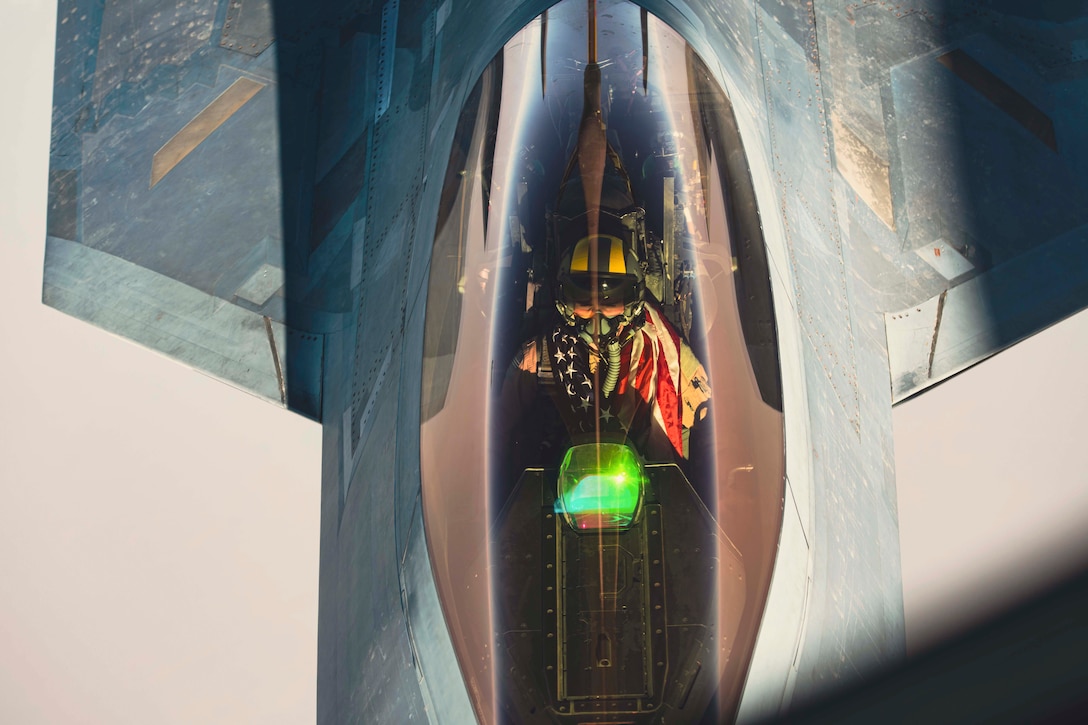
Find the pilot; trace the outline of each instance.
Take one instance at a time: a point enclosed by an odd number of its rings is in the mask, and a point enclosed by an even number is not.
[[[560,320],[549,331],[523,344],[504,381],[501,420],[514,427],[530,408],[539,409],[541,394],[548,393],[571,445],[608,439],[629,442],[646,461],[683,462],[689,458],[691,430],[704,427],[711,393],[704,367],[667,319],[651,296],[646,295],[643,267],[623,230],[585,235],[562,256],[554,292]],[[566,441],[545,431],[535,444],[560,451]],[[513,445],[526,445],[525,437],[509,431]],[[550,461],[540,460],[528,465],[549,465]]]

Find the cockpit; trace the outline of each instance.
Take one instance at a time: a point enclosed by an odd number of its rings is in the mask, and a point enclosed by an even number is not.
[[[565,0],[515,35],[485,71],[462,109],[444,181],[428,281],[421,407],[421,475],[427,541],[448,627],[478,716],[484,722],[716,722],[733,714],[761,617],[780,527],[784,464],[782,408],[770,281],[750,176],[729,99],[692,48],[674,31],[632,3]]]

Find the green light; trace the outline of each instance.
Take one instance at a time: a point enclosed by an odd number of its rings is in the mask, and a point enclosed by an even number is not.
[[[641,504],[646,477],[642,464],[632,449],[625,445],[614,443],[577,445],[569,449],[559,470],[557,512],[563,514],[570,525],[577,530],[592,530],[604,528],[627,528],[636,520]]]

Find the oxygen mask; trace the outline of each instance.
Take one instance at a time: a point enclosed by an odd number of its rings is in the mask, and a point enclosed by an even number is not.
[[[600,307],[596,308],[590,305],[574,305],[574,322],[580,338],[586,342],[603,348],[618,341],[618,335],[624,324],[624,304]]]

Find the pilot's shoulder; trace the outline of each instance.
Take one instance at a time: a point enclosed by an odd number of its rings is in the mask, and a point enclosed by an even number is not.
[[[513,361],[513,366],[523,371],[531,373],[536,373],[538,368],[538,341],[532,338],[524,343]]]

